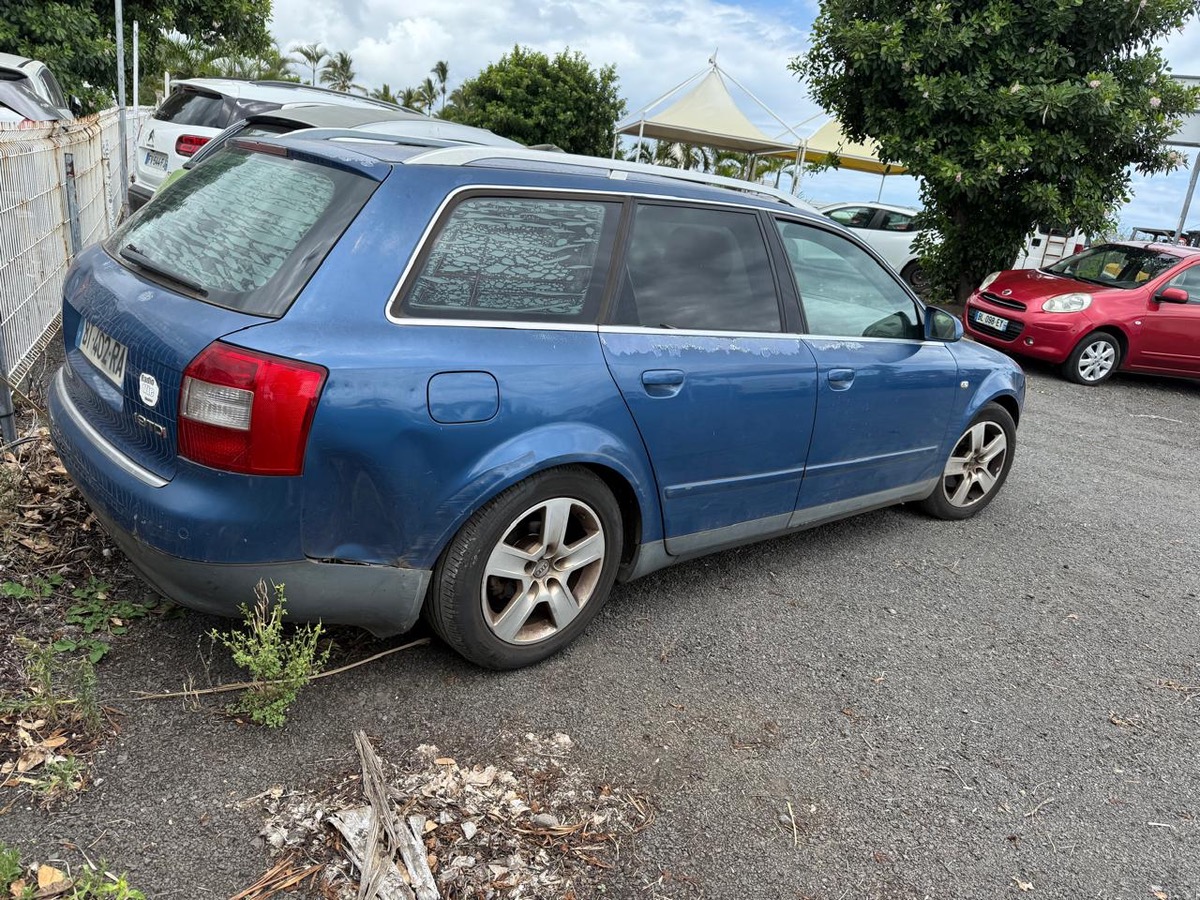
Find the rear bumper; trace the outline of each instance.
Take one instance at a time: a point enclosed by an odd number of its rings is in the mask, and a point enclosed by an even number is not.
[[[237,617],[241,606],[252,604],[258,581],[285,585],[289,616],[294,620],[356,625],[383,637],[410,630],[419,616],[431,574],[429,570],[339,561],[320,561],[308,558],[248,560],[229,562],[182,558],[146,542],[164,530],[144,527],[147,514],[155,513],[178,524],[180,531],[215,527],[198,516],[186,523],[180,519],[178,507],[204,503],[183,485],[152,477],[97,434],[64,395],[62,372],[53,381],[49,399],[52,437],[67,470],[107,532],[149,584],[171,600],[202,612]],[[244,547],[253,546],[254,534],[274,531],[271,521],[233,523],[226,517],[224,526],[237,529]],[[193,534],[194,543],[203,545],[200,534]],[[134,521],[135,533],[124,523]],[[217,497],[209,506],[218,507]]]
[[[284,585],[289,621],[316,621],[359,626],[382,638],[410,630],[418,619],[431,573],[427,570],[318,561],[308,559],[257,564],[219,564],[185,560],[158,551],[124,531],[95,507],[92,508],[102,525],[145,580],[163,596],[186,607],[210,614],[231,617],[240,616],[240,607],[253,605],[255,588],[260,580],[269,585]]]

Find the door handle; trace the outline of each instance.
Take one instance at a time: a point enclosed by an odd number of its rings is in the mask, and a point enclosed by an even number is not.
[[[830,387],[834,390],[847,390],[852,384],[856,374],[855,370],[850,368],[836,368],[829,371],[827,377]]]
[[[649,395],[657,397],[666,397],[673,396],[679,392],[685,380],[684,371],[672,369],[656,369],[643,371],[641,378],[644,388]]]

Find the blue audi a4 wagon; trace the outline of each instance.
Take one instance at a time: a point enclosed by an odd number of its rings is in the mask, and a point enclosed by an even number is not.
[[[284,137],[233,140],[78,259],[66,281],[63,314],[66,359],[51,392],[53,435],[64,464],[108,532],[149,582],[172,600],[203,611],[234,615],[260,579],[284,585],[291,615],[393,634],[410,629],[422,614],[445,642],[478,665],[509,669],[542,660],[579,636],[615,584],[690,558],[893,504],[912,503],[943,520],[971,517],[993,500],[1011,470],[1025,377],[1009,358],[963,338],[956,318],[921,303],[898,276],[854,235],[783,192],[744,182],[617,161],[500,147],[439,146],[435,141],[305,130]]]

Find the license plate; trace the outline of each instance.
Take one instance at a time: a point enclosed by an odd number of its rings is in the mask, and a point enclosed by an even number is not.
[[[997,330],[1002,331],[1006,330],[1009,324],[1009,320],[984,312],[976,310],[975,313],[975,321],[980,324],[986,325]]]
[[[145,166],[159,169],[165,172],[168,167],[168,155],[162,152],[153,150],[147,150],[145,156]]]
[[[91,323],[85,320],[80,343],[80,350],[86,358],[119,387],[123,385],[127,356],[127,347],[113,339]]]

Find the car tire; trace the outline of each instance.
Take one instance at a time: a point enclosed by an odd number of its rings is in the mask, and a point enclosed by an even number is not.
[[[469,661],[491,669],[513,669],[535,664],[562,649],[580,635],[608,599],[622,556],[623,529],[620,506],[602,480],[582,466],[569,466],[541,472],[503,491],[472,515],[445,549],[434,571],[424,615],[438,636]]]
[[[905,282],[909,284],[913,291],[919,295],[923,295],[927,290],[929,285],[927,277],[923,269],[918,261],[912,261],[902,269],[901,276]]]
[[[1096,331],[1085,336],[1076,346],[1062,366],[1062,372],[1065,378],[1078,384],[1089,386],[1098,385],[1108,380],[1119,368],[1122,356],[1120,344],[1112,334],[1102,331]]]
[[[990,503],[1002,487],[1010,471],[1016,447],[1016,426],[1010,413],[997,403],[989,403],[978,413],[955,443],[939,477],[937,486],[931,494],[918,505],[927,513],[939,519],[960,520],[974,516]]]

